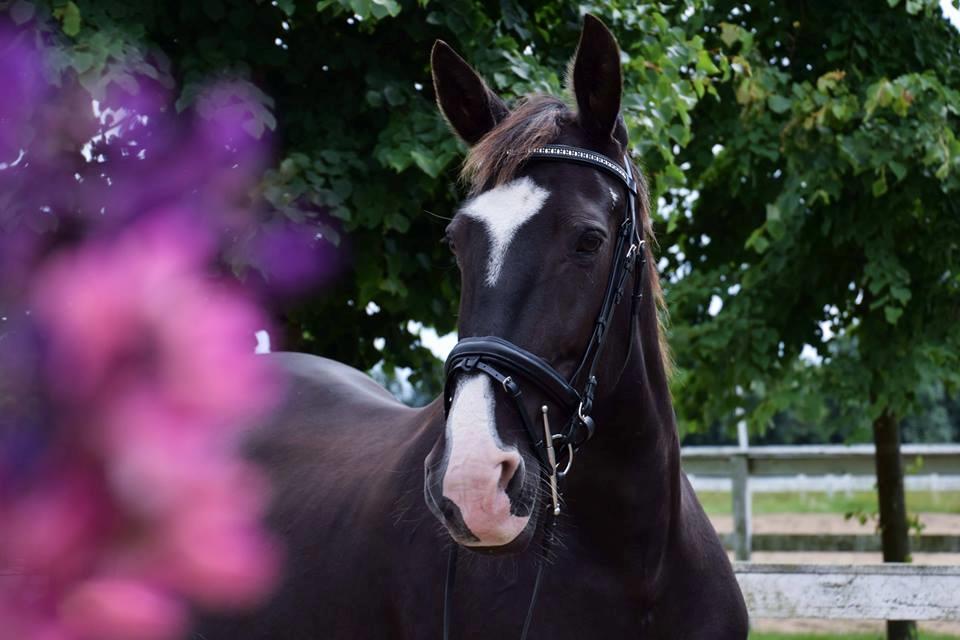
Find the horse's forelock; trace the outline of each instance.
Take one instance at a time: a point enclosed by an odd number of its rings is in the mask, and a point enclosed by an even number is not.
[[[462,168],[461,177],[469,186],[471,194],[503,184],[513,179],[529,153],[534,149],[550,143],[557,138],[563,125],[576,116],[563,100],[550,95],[533,95],[525,98],[501,122],[470,149]]]

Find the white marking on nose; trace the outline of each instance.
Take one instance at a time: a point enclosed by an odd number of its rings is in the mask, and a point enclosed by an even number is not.
[[[506,447],[500,439],[494,424],[494,393],[490,379],[486,375],[476,374],[461,381],[456,390],[447,421],[448,439],[451,443],[451,459],[454,453],[473,454],[488,451],[493,448],[502,450]]]
[[[506,493],[506,485],[522,464],[521,456],[515,447],[508,447],[500,439],[496,429],[494,410],[494,389],[487,375],[480,374],[462,380],[455,393],[446,426],[449,457],[442,485],[442,493],[459,507],[465,524],[478,539],[476,546],[502,545],[508,543],[523,531],[530,518],[510,514],[510,500]]]
[[[485,192],[468,203],[462,210],[463,214],[482,222],[490,238],[490,252],[485,283],[491,287],[495,286],[502,268],[507,251],[513,238],[520,227],[540,210],[549,195],[549,191],[539,186],[530,177],[523,177]]]

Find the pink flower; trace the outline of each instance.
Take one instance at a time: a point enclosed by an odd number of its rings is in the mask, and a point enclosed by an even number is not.
[[[278,574],[278,551],[259,523],[270,495],[263,475],[238,453],[239,436],[270,408],[279,388],[268,359],[253,354],[254,332],[266,324],[257,309],[236,290],[211,280],[205,271],[208,242],[186,234],[187,227],[167,217],[130,228],[109,242],[101,240],[55,257],[35,279],[31,298],[35,318],[46,339],[45,374],[57,419],[43,463],[57,473],[42,473],[22,491],[0,496],[0,566],[15,566],[23,570],[6,585],[0,584],[0,611],[12,611],[20,628],[63,634],[66,640],[168,639],[184,631],[190,602],[212,608],[252,606],[268,594]]]
[[[59,580],[74,578],[89,569],[100,537],[109,526],[109,517],[104,490],[97,477],[76,464],[71,468],[51,473],[37,486],[11,504],[0,505],[0,519],[3,523],[0,533],[0,566],[4,566],[4,560],[25,573],[38,573]]]
[[[86,581],[78,585],[67,594],[60,606],[60,613],[64,626],[80,640],[171,640],[184,636],[188,619],[186,607],[178,598],[139,580],[119,578],[99,578]]]

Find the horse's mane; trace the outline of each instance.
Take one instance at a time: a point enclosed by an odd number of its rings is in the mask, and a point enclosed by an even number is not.
[[[564,100],[551,95],[534,94],[522,98],[509,114],[469,150],[461,171],[461,179],[468,184],[471,196],[485,189],[501,185],[513,179],[531,151],[556,140],[563,126],[574,121],[577,115]],[[651,246],[656,244],[649,207],[649,190],[645,175],[632,163],[632,168],[638,182],[638,204],[647,245],[647,253],[649,286],[656,304],[657,331],[663,365],[668,377],[673,367],[665,331],[668,315]]]

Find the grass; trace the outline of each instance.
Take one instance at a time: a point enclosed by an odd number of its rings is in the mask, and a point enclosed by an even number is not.
[[[883,640],[884,635],[880,634],[793,634],[771,633],[751,633],[749,637],[752,640]],[[919,640],[958,640],[958,636],[926,633],[921,631],[919,634]]]
[[[835,513],[839,514],[862,511],[869,513],[876,511],[876,492],[858,491],[849,494],[834,491],[833,496],[823,492],[799,492],[755,493],[752,497],[753,514],[804,513]],[[930,512],[935,513],[953,513],[960,514],[960,491],[908,491],[906,498],[907,508],[910,513]],[[697,494],[707,514],[729,514],[731,510],[731,495],[727,492],[704,491]]]

